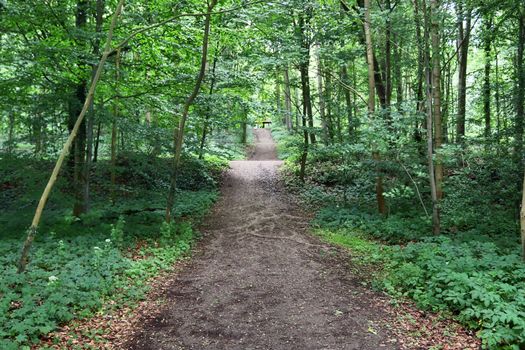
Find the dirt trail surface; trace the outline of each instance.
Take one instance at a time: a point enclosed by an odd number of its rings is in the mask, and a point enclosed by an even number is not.
[[[384,310],[377,301],[379,296],[368,290],[347,266],[348,260],[307,233],[308,217],[292,200],[279,181],[278,169],[282,162],[277,160],[275,146],[268,129],[254,130],[256,141],[255,148],[250,160],[231,162],[231,168],[225,176],[221,199],[203,225],[204,240],[196,256],[173,281],[157,316],[143,325],[126,345],[126,349],[302,349],[397,349],[396,341],[384,327]]]

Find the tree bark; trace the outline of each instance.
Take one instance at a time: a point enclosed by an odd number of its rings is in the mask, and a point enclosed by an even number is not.
[[[15,124],[15,116],[14,112],[10,111],[8,118],[9,124],[8,136],[7,147],[7,152],[8,154],[12,154],[15,148],[14,134]]]
[[[425,110],[425,103],[423,97],[423,92],[424,70],[424,64],[425,52],[424,48],[428,47],[428,44],[423,40],[423,36],[421,32],[421,19],[419,9],[419,0],[413,0],[416,40],[417,49],[418,53],[417,72],[416,97],[416,112],[421,113]],[[414,139],[418,144],[422,141],[422,137],[419,126],[420,126],[417,120],[414,131]],[[425,126],[426,122],[421,121],[421,125]]]
[[[115,60],[115,90],[116,96],[114,100],[112,124],[111,139],[111,193],[110,195],[112,204],[115,204],[116,200],[116,160],[117,156],[118,136],[119,103],[119,99],[118,97],[119,93],[118,91],[120,76],[120,68],[121,50],[117,49]]]
[[[287,131],[291,132],[293,128],[292,117],[292,108],[291,91],[289,75],[289,71],[287,67],[284,70],[284,76],[285,94],[286,119],[285,117],[286,124]]]
[[[204,149],[206,142],[206,140],[208,133],[210,114],[211,112],[209,104],[206,108],[206,113],[204,122],[199,150],[199,159],[202,159],[204,155]],[[215,75],[218,57],[216,53],[212,64],[211,79],[209,93],[210,98],[213,94],[216,80],[216,75]]]
[[[514,152],[515,163],[521,180],[521,174],[523,174],[523,142],[524,124],[525,112],[524,108],[525,98],[525,72],[523,63],[525,46],[525,9],[520,5],[520,14],[518,23],[519,27],[518,32],[518,44],[516,70],[517,79],[516,94],[516,117],[514,135],[515,135]],[[523,191],[522,182],[519,180],[517,186],[519,191]]]
[[[83,199],[83,210],[86,214],[90,208],[90,176],[93,157],[93,133],[95,114],[94,101],[92,101],[87,115],[86,136],[86,151],[84,167],[82,170],[83,174],[83,187],[82,191]],[[93,53],[96,57],[100,55],[100,41],[99,36],[102,31],[104,10],[105,6],[104,0],[97,0],[96,4],[95,21],[95,31],[98,37],[94,40],[93,47]],[[97,68],[96,64],[92,64],[92,68],[91,81],[94,78]]]
[[[521,203],[520,220],[521,238],[522,254],[522,258],[525,262],[525,191],[522,190],[522,199]],[[523,189],[525,189],[525,174],[524,176],[522,186]]]
[[[275,73],[275,89],[276,109],[277,115],[281,116],[281,121],[284,126],[285,123],[284,116],[282,112],[282,104],[281,87],[280,74],[280,70],[278,66]]]
[[[372,117],[375,112],[375,83],[374,60],[373,46],[370,25],[371,25],[370,18],[370,0],[364,0],[364,23],[363,21],[366,44],[366,48],[368,68],[368,83],[369,89],[368,108],[368,112]],[[383,191],[383,180],[380,169],[378,169],[378,174],[376,178],[376,196],[379,214],[386,215],[387,211]],[[375,161],[379,164],[380,158],[379,152],[375,149],[373,149],[372,154]]]
[[[74,194],[73,216],[77,217],[86,212],[86,205],[84,202],[84,193],[85,183],[84,170],[86,158],[86,122],[84,117],[74,141],[73,151],[74,149],[72,162],[68,162],[73,169],[73,186],[72,190]],[[71,134],[78,116],[82,109],[82,104],[86,99],[86,90],[87,82],[85,78],[81,78],[74,88],[74,94],[70,106],[68,122],[68,129]],[[87,14],[88,4],[87,0],[79,0],[76,7],[75,22],[76,28],[80,31],[84,30],[87,22]],[[81,61],[78,65],[85,65]]]
[[[94,149],[93,156],[93,161],[95,164],[98,160],[99,149],[101,132],[102,128],[102,122],[99,120],[97,127],[97,131],[96,133]]]
[[[316,143],[316,137],[313,131],[314,127],[313,113],[312,108],[311,93],[309,77],[310,56],[311,46],[310,39],[307,32],[311,17],[311,8],[308,7],[304,13],[299,14],[299,23],[300,43],[303,53],[303,57],[301,57],[300,70],[303,92],[303,102],[306,112],[306,116],[308,124],[308,128],[310,129],[309,136],[311,145]]]
[[[345,98],[346,108],[347,122],[348,126],[347,133],[348,133],[349,141],[352,139],[353,133],[353,124],[354,124],[353,120],[352,97],[350,93],[349,89],[343,89],[344,96]],[[346,84],[350,84],[349,83],[348,73],[346,65],[343,64],[341,68],[341,77],[342,81]]]
[[[472,14],[471,8],[464,10],[462,0],[458,2],[458,20],[457,24],[458,28],[458,37],[457,41],[458,57],[458,102],[457,113],[456,136],[457,142],[462,143],[465,135],[466,100],[466,81],[468,57],[469,42],[471,27],[471,12]],[[466,11],[466,15],[465,17],[464,11]]]
[[[317,78],[317,85],[319,104],[319,110],[322,128],[324,143],[329,145],[330,141],[327,122],[326,117],[326,105],[324,96],[324,92],[322,72],[320,55],[319,50],[320,52],[320,46],[316,45],[317,47],[315,52],[315,56],[317,68],[316,72]]]
[[[433,122],[436,116],[434,115],[436,111],[433,107],[435,95],[434,94],[433,80],[432,76],[434,72],[430,62],[430,52],[426,51],[424,54],[424,58],[426,82],[426,111],[427,117],[426,121],[427,139],[427,149],[428,171],[431,192],[432,208],[432,230],[434,235],[439,235],[441,230],[440,221],[440,198],[438,198],[438,189],[436,177],[436,170],[434,164],[434,155]],[[425,41],[429,40],[428,29],[428,15],[425,15]],[[435,10],[431,12],[435,17]],[[433,9],[438,7],[433,4]],[[424,13],[427,13],[426,8]],[[433,54],[437,53],[436,50]]]
[[[436,191],[437,200],[441,201],[443,194],[443,169],[442,160],[439,152],[442,146],[442,134],[441,103],[441,57],[439,17],[439,0],[430,0],[431,10],[431,21],[430,32],[432,44],[432,88],[434,124],[434,145],[437,156],[436,157],[435,171]]]
[[[485,125],[484,132],[484,136],[488,139],[491,135],[491,79],[490,79],[492,59],[491,55],[492,37],[492,16],[485,18],[483,38],[484,48],[484,58],[485,62],[484,71],[483,102],[484,118]]]

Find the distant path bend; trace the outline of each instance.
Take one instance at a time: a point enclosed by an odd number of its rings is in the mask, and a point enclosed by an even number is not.
[[[279,180],[278,169],[282,162],[277,159],[275,145],[268,129],[254,129],[255,149],[249,160],[231,162],[223,184],[222,197],[204,223],[202,230],[205,237],[198,253],[191,262],[173,281],[160,314],[137,330],[135,337],[126,345],[126,349],[226,349],[231,350],[268,349],[277,350],[352,349],[359,350],[398,349],[396,342],[382,326],[383,310],[377,301],[377,295],[362,286],[361,282],[347,267],[348,261],[330,247],[308,234],[308,216],[291,200]]]

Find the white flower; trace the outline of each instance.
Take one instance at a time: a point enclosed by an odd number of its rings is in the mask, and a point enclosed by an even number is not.
[[[50,275],[48,279],[50,283],[54,283],[54,282],[58,281],[58,277],[57,277],[53,275],[51,277]]]
[[[104,241],[107,243],[111,243],[111,240],[109,238]]]
[[[96,251],[101,251],[101,248],[97,246],[96,245],[93,249]]]

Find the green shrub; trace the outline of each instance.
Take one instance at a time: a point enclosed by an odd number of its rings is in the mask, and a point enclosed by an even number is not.
[[[453,312],[459,319],[472,328],[477,329],[485,347],[491,349],[501,348],[518,349],[525,344],[525,266],[522,261],[518,249],[503,251],[493,243],[476,241],[460,242],[448,237],[429,238],[417,243],[409,243],[405,248],[397,247],[392,254],[388,268],[391,274],[384,282],[387,289],[394,293],[400,293],[413,299],[423,308]]]

